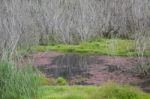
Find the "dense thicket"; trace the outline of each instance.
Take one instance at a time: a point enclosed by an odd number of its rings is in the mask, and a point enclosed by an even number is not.
[[[10,57],[13,53],[17,45],[24,46],[29,46],[35,44],[44,44],[54,41],[66,43],[77,43],[75,42],[86,40],[97,35],[102,36],[111,37],[109,36],[115,35],[125,37],[131,37],[135,33],[139,35],[148,34],[150,26],[150,0],[0,0],[0,55],[4,58]]]

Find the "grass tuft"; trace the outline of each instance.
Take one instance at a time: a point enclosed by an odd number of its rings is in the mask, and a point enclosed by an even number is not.
[[[29,66],[22,69],[18,68],[16,68],[18,67],[7,62],[1,61],[0,62],[0,99],[34,99],[32,98],[37,96],[37,94],[38,84],[35,76],[37,75],[35,74],[33,68]]]

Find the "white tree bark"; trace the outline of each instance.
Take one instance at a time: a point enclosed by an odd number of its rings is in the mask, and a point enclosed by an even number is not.
[[[137,31],[144,31],[150,28],[150,0],[0,0],[0,56],[4,58],[10,57],[13,53],[17,45],[24,46],[29,46],[41,43],[42,44],[46,44],[53,41],[57,42],[70,43],[75,43],[89,39],[92,37],[100,36],[104,35],[110,37],[108,36],[114,35],[126,37],[127,36],[131,37],[132,34],[136,34]]]

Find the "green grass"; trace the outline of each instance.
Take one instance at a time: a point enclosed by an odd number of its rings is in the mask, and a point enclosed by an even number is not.
[[[150,95],[145,93],[141,91],[140,90],[140,89],[125,85],[118,85],[114,83],[109,83],[102,86],[70,86],[47,86],[39,88],[39,93],[41,97],[39,98],[44,99],[150,99]]]
[[[24,69],[19,68],[15,65],[11,64],[7,62],[1,61],[0,64],[0,99],[32,99],[37,96],[38,82],[36,79],[36,74],[35,74],[33,69],[31,69],[33,68],[29,66],[27,67],[22,68]]]
[[[33,52],[37,51],[41,52],[50,51],[57,51],[69,53],[73,53],[88,54],[104,55],[108,55],[123,56],[133,56],[137,55],[137,51],[135,49],[135,45],[134,40],[117,39],[100,39],[96,40],[87,42],[83,42],[78,45],[74,45],[60,44],[45,46],[36,46],[31,48],[31,49]],[[145,55],[150,55],[150,49],[147,49],[145,53]]]
[[[57,80],[52,80],[47,78],[43,75],[39,76],[37,76],[32,68],[22,68],[24,69],[18,68],[14,65],[10,64],[7,62],[2,62],[1,60],[0,65],[0,99],[150,99],[150,95],[143,92],[140,89],[126,85],[120,85],[110,82],[104,85],[100,86],[67,86],[66,83],[65,79],[61,78],[55,79]]]

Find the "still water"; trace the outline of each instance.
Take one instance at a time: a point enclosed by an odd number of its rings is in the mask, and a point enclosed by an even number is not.
[[[96,58],[95,60],[94,58],[87,55],[71,54],[67,54],[65,55],[61,55],[54,58],[53,59],[51,63],[51,64],[43,66],[40,66],[38,67],[40,71],[44,72],[48,77],[55,77],[53,78],[64,77],[66,79],[72,79],[77,76],[86,77],[90,76],[88,74],[88,69],[89,65],[96,62]]]

